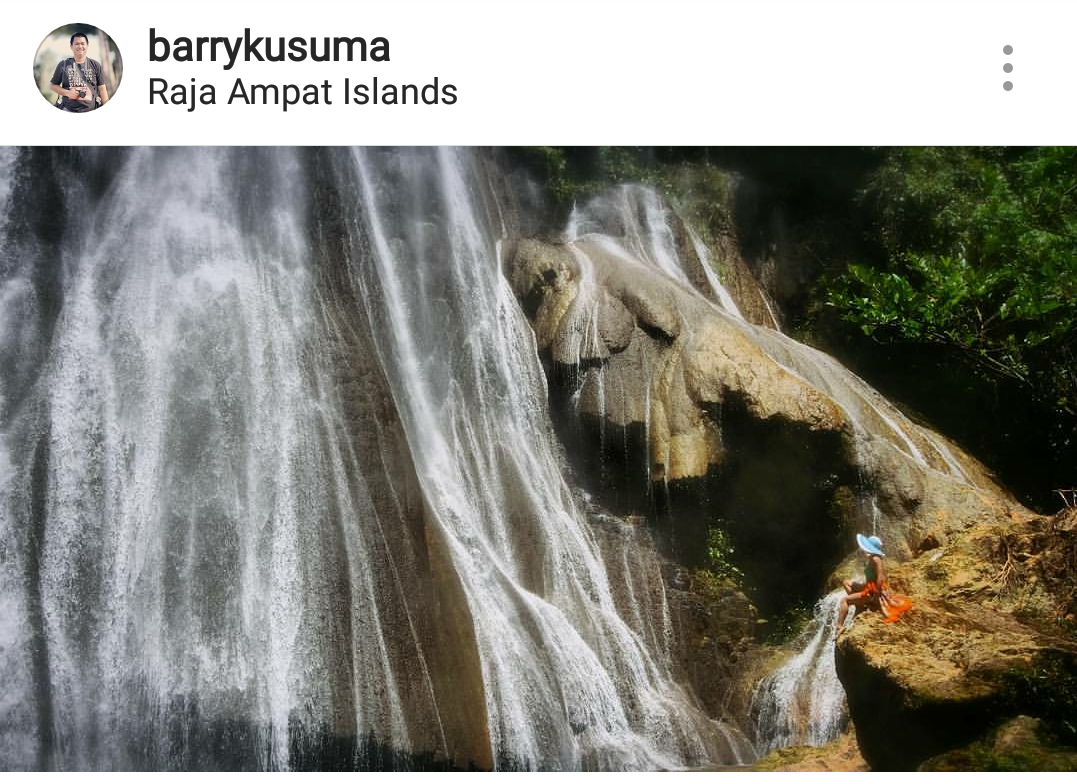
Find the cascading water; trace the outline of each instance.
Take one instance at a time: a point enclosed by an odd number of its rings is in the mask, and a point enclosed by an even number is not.
[[[699,720],[661,666],[617,613],[597,548],[561,475],[545,405],[545,383],[531,331],[501,273],[493,235],[480,219],[461,153],[441,150],[434,160],[388,154],[388,166],[377,153],[355,152],[355,189],[368,209],[354,217],[356,229],[369,237],[374,264],[352,267],[366,304],[389,328],[375,336],[389,373],[432,515],[463,585],[481,662],[491,743],[516,765],[546,767],[671,766],[711,756]],[[719,727],[727,756],[744,753],[734,734]],[[400,194],[422,197],[421,210],[401,199]],[[440,215],[444,223],[432,227],[423,216]]]
[[[721,283],[712,267],[709,251],[691,228],[684,224],[685,240],[696,254],[694,269],[678,249],[678,243],[672,228],[673,213],[653,189],[637,185],[625,185],[593,198],[580,208],[574,206],[563,234],[564,240],[578,267],[578,289],[571,307],[568,332],[572,339],[553,356],[556,362],[576,368],[577,374],[573,402],[577,405],[587,386],[598,402],[600,437],[604,441],[604,428],[607,417],[606,368],[602,361],[609,357],[598,326],[600,309],[603,305],[591,253],[608,253],[631,266],[646,269],[673,282],[677,287],[704,297],[723,312],[742,322],[743,317],[732,296]],[[651,412],[649,384],[643,412],[644,441],[649,441]],[[643,378],[658,379],[674,367],[641,368]],[[650,487],[651,461],[645,460],[640,478]],[[626,413],[612,412],[614,420],[624,420]],[[624,393],[611,396],[624,402],[628,398]],[[666,453],[659,462],[668,466],[670,457]]]
[[[724,329],[745,339],[784,371],[832,400],[849,420],[861,496],[861,512],[865,529],[877,534],[885,523],[877,498],[865,478],[875,473],[877,455],[883,450],[915,465],[918,471],[936,472],[948,481],[967,486],[975,483],[943,440],[931,432],[914,424],[877,392],[833,358],[777,332],[748,322],[713,273],[700,275],[692,266],[702,264],[706,273],[711,262],[688,226],[684,227],[694,259],[673,238],[670,213],[662,208],[655,192],[639,186],[623,186],[575,208],[564,239],[587,286],[580,286],[572,306],[574,313],[595,312],[607,290],[622,291],[661,279],[671,296],[664,298],[657,286],[649,290],[650,303],[679,303],[656,314],[661,305],[653,306],[647,316],[662,321],[666,343],[659,354],[668,364],[641,375],[649,386],[643,431],[649,443],[652,417],[650,401],[675,388],[669,378],[680,371],[677,358],[695,339],[704,318],[718,319]],[[835,738],[845,722],[844,694],[835,672],[832,633],[841,591],[819,600],[802,648],[788,663],[762,680],[755,691],[751,708],[757,746],[761,753],[793,743],[819,745]],[[609,375],[623,380],[625,362],[609,374],[612,362],[591,367],[584,382],[604,392]],[[668,433],[665,455],[647,443],[650,465],[670,466]],[[630,416],[588,406],[587,415],[609,417],[616,422],[632,422]],[[585,361],[591,357],[579,356],[560,361]]]
[[[21,235],[8,248],[7,287],[22,287],[14,312],[52,334],[31,337],[40,371],[5,412],[4,431],[20,457],[3,501],[4,528],[22,545],[17,553],[34,616],[28,624],[38,724],[37,766],[62,768],[191,766],[213,738],[221,744],[210,766],[287,767],[291,722],[334,725],[336,668],[323,606],[339,576],[325,566],[323,531],[333,508],[354,505],[345,465],[333,464],[336,412],[323,394],[332,383],[316,359],[316,299],[301,218],[302,188],[293,156],[138,150],[122,161],[79,161],[82,167],[122,165],[105,197],[96,203],[80,182],[60,191],[59,203],[99,229],[90,241],[64,234],[52,258],[33,254],[31,236]],[[373,677],[353,683],[355,722],[375,724],[394,741],[394,694],[382,690]],[[352,615],[376,630],[378,598],[358,559],[350,566]],[[376,633],[355,641],[354,662],[376,671],[389,666]],[[257,169],[258,194],[249,203],[234,183]],[[16,353],[28,335],[5,331],[4,348]],[[20,181],[20,196],[32,203],[34,184]],[[339,517],[357,525],[363,510],[351,509]],[[55,323],[46,323],[48,299],[57,301]],[[38,281],[51,271],[59,273],[48,289]],[[307,705],[322,715],[301,717]],[[362,550],[358,533],[348,544]]]
[[[836,591],[822,598],[816,605],[812,620],[803,635],[805,641],[802,648],[783,665],[762,679],[753,692],[749,713],[753,718],[756,746],[764,754],[776,748],[793,745],[822,745],[836,738],[846,722],[845,695],[834,668],[834,646],[833,631],[842,591]]]
[[[585,257],[588,245],[631,266],[647,268],[681,290],[708,301],[721,318],[731,319],[735,329],[742,332],[784,369],[831,397],[848,415],[859,441],[881,438],[887,440],[922,467],[945,473],[962,482],[972,482],[947,445],[932,433],[912,423],[876,391],[832,357],[772,329],[751,324],[744,319],[731,296],[714,274],[707,250],[687,226],[683,227],[697,259],[691,260],[679,251],[670,228],[671,215],[653,190],[642,186],[622,186],[574,210],[566,236],[584,270],[593,263]],[[594,307],[578,300],[587,299],[582,295],[573,306],[578,310]],[[594,271],[580,273],[594,279]],[[700,267],[697,275],[691,267]]]
[[[739,762],[752,753],[736,730],[706,718],[673,679],[662,651],[661,607],[632,613],[611,586],[597,542],[561,473],[532,333],[499,271],[498,232],[482,213],[471,156],[455,151],[140,150],[96,153],[32,151],[0,159],[7,219],[0,270],[0,529],[4,556],[0,563],[0,766],[56,769],[369,767],[424,764],[549,768],[651,768]]]

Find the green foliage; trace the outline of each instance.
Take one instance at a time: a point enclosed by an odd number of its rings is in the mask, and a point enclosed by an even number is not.
[[[721,598],[731,586],[727,581],[721,579],[712,572],[705,568],[697,569],[692,572],[692,590],[699,595],[713,599]]]
[[[536,147],[527,149],[538,161],[538,167],[548,190],[556,202],[560,204],[572,202],[577,196],[584,184],[570,176],[568,161],[566,155],[565,148],[557,147]]]
[[[769,619],[766,642],[771,645],[783,645],[796,640],[812,620],[814,612],[814,606],[810,603],[799,603],[789,607],[775,617]]]
[[[1049,734],[1052,741],[1071,746],[1077,746],[1077,661],[1070,655],[1042,655],[1031,669],[1012,669],[1004,678],[1004,699],[1011,710],[1035,716],[1043,720],[1045,729]]]
[[[613,185],[629,182],[651,184],[662,189],[660,181],[662,166],[646,164],[647,148],[621,147],[575,148],[557,147],[534,147],[521,150],[523,155],[542,178],[548,192],[559,207],[568,208],[575,202],[585,199]]]
[[[733,560],[735,550],[726,531],[719,527],[711,527],[708,532],[707,568],[719,580],[727,581],[737,586],[742,586],[744,579],[744,574],[741,569],[737,567]]]
[[[519,151],[541,177],[556,205],[567,209],[575,202],[582,201],[612,186],[636,182],[652,187],[669,199],[707,242],[713,241],[715,233],[732,232],[731,208],[734,180],[726,171],[704,160],[684,160],[666,150],[666,157],[657,157],[655,148],[641,147],[600,147],[590,148],[534,147]]]
[[[878,217],[878,234],[887,257],[882,264],[857,264],[825,281],[827,304],[874,339],[884,342],[930,343],[945,346],[980,371],[1017,380],[1042,400],[1075,413],[1077,408],[1077,148],[1042,148],[1018,151],[961,148],[893,149],[875,174],[863,199],[874,204]]]
[[[1013,749],[1006,751],[996,750],[990,742],[977,742],[966,748],[952,751],[928,761],[925,765],[920,768],[920,772],[1060,772],[1073,770],[1075,755],[1065,749],[1049,749],[1039,746],[1029,749]]]

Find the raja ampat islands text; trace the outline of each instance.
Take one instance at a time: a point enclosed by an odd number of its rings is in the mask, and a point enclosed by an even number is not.
[[[370,83],[362,82],[354,83],[346,77],[343,84],[343,103],[359,105],[424,105],[456,104],[458,97],[456,85],[441,82],[438,77],[423,85],[379,82],[378,77],[373,77]],[[228,95],[227,104],[274,105],[285,111],[295,105],[332,105],[333,86],[328,79],[319,84],[247,84],[237,77]],[[161,78],[150,78],[150,105],[184,105],[189,113],[199,105],[216,105],[217,93],[215,86],[209,83],[198,85],[193,77],[188,85],[172,84]]]

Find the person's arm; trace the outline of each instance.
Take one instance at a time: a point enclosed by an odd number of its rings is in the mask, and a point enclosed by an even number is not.
[[[62,60],[57,66],[55,70],[50,85],[50,89],[55,93],[63,97],[72,98],[76,98],[77,96],[74,91],[64,88],[62,84],[64,73],[64,63]]]
[[[109,98],[106,85],[100,83],[98,90],[100,97],[102,106],[108,102]]]
[[[84,98],[80,99],[77,93],[74,89],[66,89],[58,84],[50,84],[50,89],[59,95],[74,100],[87,100]]]
[[[66,89],[57,84],[49,84],[52,91],[69,99],[81,101],[85,103],[93,102],[92,92],[87,88],[83,88],[85,92],[85,97],[80,97],[74,88]]]
[[[879,591],[882,592],[887,584],[887,580],[882,557],[875,557],[875,558]]]

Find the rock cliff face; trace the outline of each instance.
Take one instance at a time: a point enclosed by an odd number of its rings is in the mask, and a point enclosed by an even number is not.
[[[667,575],[670,585],[666,592],[671,614],[671,624],[674,634],[673,656],[675,669],[694,689],[704,707],[710,715],[737,719],[747,714],[746,691],[742,687],[743,674],[753,658],[757,616],[755,608],[741,591],[727,585],[717,585],[702,579],[700,575],[688,576],[675,571]]]
[[[835,402],[767,354],[732,317],[701,296],[620,255],[615,247],[599,240],[557,245],[523,239],[510,250],[512,286],[533,320],[540,350],[548,351],[554,364],[581,368],[584,377],[579,391],[579,412],[617,426],[648,426],[652,482],[702,477],[723,462],[719,423],[711,413],[729,399],[739,400],[754,420],[782,419],[807,426],[810,431],[840,433],[850,430],[848,419]]]
[[[654,514],[677,558],[690,565],[700,565],[708,528],[718,518],[725,521],[750,573],[764,588],[771,611],[788,598],[813,599],[829,571],[846,554],[853,531],[871,529],[882,535],[894,556],[907,557],[926,535],[942,539],[970,524],[1006,514],[1013,504],[982,467],[939,435],[913,423],[832,358],[748,320],[713,271],[708,277],[697,271],[705,250],[684,259],[668,218],[640,228],[647,201],[641,199],[610,218],[608,205],[583,209],[561,243],[524,238],[503,247],[506,275],[533,325],[540,353],[545,357],[554,417],[582,476],[610,507],[624,513]]]
[[[690,566],[706,563],[706,531],[715,524],[729,531],[755,599],[766,614],[780,610],[793,598],[815,600],[829,579],[844,573],[855,530],[881,534],[894,567],[894,581],[914,597],[915,609],[899,624],[888,626],[867,616],[840,642],[837,659],[863,758],[875,768],[905,768],[980,737],[1004,714],[1010,673],[1070,654],[1066,641],[1026,622],[1005,597],[1014,593],[1016,573],[1029,574],[1020,591],[1041,611],[1072,588],[1073,565],[1055,565],[1055,578],[1032,576],[1028,563],[1017,563],[1012,536],[1038,538],[1054,523],[1032,519],[980,464],[942,436],[914,423],[836,361],[769,328],[776,323],[745,267],[713,265],[707,252],[670,211],[647,223],[656,207],[643,196],[619,193],[575,212],[562,240],[518,239],[502,249],[506,276],[532,323],[548,375],[553,414],[580,477],[613,509],[647,515],[673,559]],[[698,674],[692,680],[712,711],[721,709]],[[694,612],[698,653],[711,638]],[[681,599],[674,589],[671,604],[688,608],[699,600]],[[990,542],[1008,542],[1002,562]],[[748,290],[757,292],[748,307],[740,307]],[[722,269],[729,287],[715,277],[714,268]],[[734,247],[717,254],[739,258]]]

